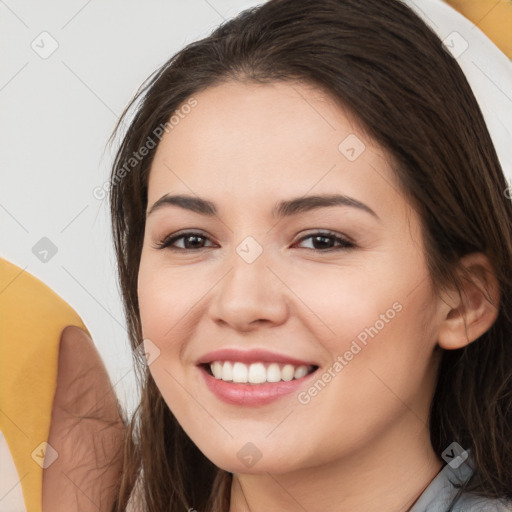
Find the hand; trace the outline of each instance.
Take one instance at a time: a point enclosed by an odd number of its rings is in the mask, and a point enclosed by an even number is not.
[[[90,337],[81,329],[75,326],[68,326],[62,330],[60,343],[57,386],[53,405],[51,424],[48,442],[58,453],[58,457],[43,473],[43,512],[108,512],[112,507],[120,478],[125,426],[116,396],[111,386],[110,379],[99,354]]]

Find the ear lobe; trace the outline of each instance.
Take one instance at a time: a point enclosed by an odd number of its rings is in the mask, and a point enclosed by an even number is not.
[[[447,295],[448,311],[439,328],[438,343],[440,347],[449,350],[459,349],[474,341],[487,331],[495,321],[498,315],[499,297],[499,285],[487,255],[480,253],[475,253],[464,256],[460,261],[462,275],[461,294],[452,289]]]

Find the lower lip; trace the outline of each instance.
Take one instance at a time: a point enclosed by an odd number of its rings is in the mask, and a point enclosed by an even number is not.
[[[268,404],[277,400],[282,397],[298,391],[316,372],[315,371],[299,379],[294,379],[288,382],[282,381],[274,383],[267,382],[259,384],[250,384],[227,382],[221,379],[217,379],[208,373],[202,365],[199,369],[202,374],[207,386],[214,395],[221,400],[229,404],[243,406],[255,406]]]

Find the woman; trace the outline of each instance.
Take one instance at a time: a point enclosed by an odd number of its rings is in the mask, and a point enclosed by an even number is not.
[[[408,8],[398,1],[356,0],[293,1],[274,0],[229,20],[204,39],[191,44],[166,63],[139,92],[135,113],[118,151],[112,172],[110,193],[114,240],[130,336],[141,374],[142,397],[125,450],[125,468],[116,510],[147,510],[248,511],[279,510],[338,511],[509,510],[512,496],[512,343],[512,207],[505,194],[507,185],[482,115],[463,73],[435,34]]]

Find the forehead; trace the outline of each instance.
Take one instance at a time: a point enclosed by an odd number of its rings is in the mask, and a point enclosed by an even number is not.
[[[341,193],[367,195],[370,187],[383,198],[397,193],[397,185],[386,152],[367,137],[350,115],[342,106],[326,93],[309,85],[279,82],[268,84],[227,82],[207,89],[193,96],[197,103],[192,109],[188,109],[162,138],[153,161],[149,179],[148,201],[150,205],[164,193],[172,192],[224,197],[227,190],[234,196],[248,200],[269,196],[274,190],[292,196],[315,192],[331,192],[336,188]]]

